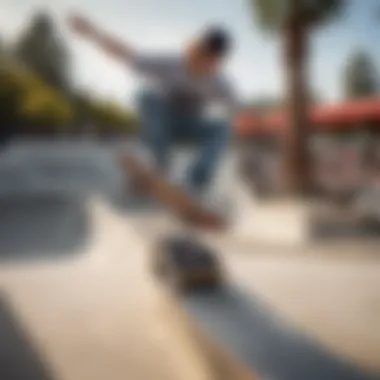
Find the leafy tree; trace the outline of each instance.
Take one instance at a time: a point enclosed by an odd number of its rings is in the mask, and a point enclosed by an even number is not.
[[[283,100],[278,98],[272,97],[260,97],[262,98],[258,98],[254,99],[251,105],[251,108],[255,111],[259,113],[266,113],[277,109],[282,107],[283,105]]]
[[[259,114],[265,114],[277,110],[282,109],[285,105],[285,100],[279,97],[264,96],[262,97],[258,97],[253,100],[250,106],[251,109]],[[308,98],[308,102],[312,105],[319,103],[321,98],[314,92],[309,91],[310,94]]]
[[[90,98],[88,94],[82,91],[77,91],[71,95],[71,100],[75,114],[74,121],[76,133],[82,133],[84,128],[89,124],[93,124],[92,100]]]
[[[346,2],[341,0],[250,0],[254,14],[263,30],[276,33],[283,38],[284,54],[284,63],[287,75],[288,108],[292,129],[285,141],[286,162],[288,171],[290,190],[294,195],[302,195],[308,192],[310,182],[309,178],[310,172],[308,145],[307,97],[308,91],[306,74],[310,33],[317,27],[324,25],[338,15],[343,9]]]
[[[7,71],[1,68],[0,73],[0,139],[0,143],[8,141],[17,131],[20,122],[19,111],[22,93],[20,88],[16,86],[10,75],[8,75]]]
[[[363,51],[356,51],[350,58],[343,74],[343,88],[345,97],[350,99],[371,96],[377,94],[379,89],[379,78],[378,73],[370,55]]]
[[[53,20],[50,15],[43,12],[39,12],[35,14],[30,23],[15,45],[15,51],[16,57],[37,73],[49,84],[65,92],[69,90],[70,85],[69,78],[69,73],[70,65],[68,52],[63,40],[59,35]]]
[[[28,132],[30,127],[38,125],[43,126],[53,132],[58,128],[71,123],[73,113],[71,105],[65,97],[53,87],[49,86],[39,77],[26,68],[14,65],[11,67],[3,67],[0,76],[0,121],[3,127],[7,131],[7,135],[17,132]],[[23,131],[17,130],[22,126],[25,130]]]
[[[3,38],[0,37],[0,56],[1,56],[5,55],[6,51],[6,46],[4,41]]]
[[[98,126],[100,133],[104,134],[121,133],[133,133],[135,130],[137,122],[134,116],[130,111],[126,110],[114,103],[110,101],[97,101],[92,103],[91,108],[91,114],[93,122]]]
[[[6,64],[6,63],[9,59],[9,53],[7,44],[5,40],[1,37],[0,38],[0,70],[2,66]]]
[[[95,127],[96,131],[103,135],[114,134],[128,134],[136,131],[137,121],[133,113],[110,101],[94,101],[86,93],[80,93],[73,97],[68,97],[53,87],[46,84],[44,80],[29,69],[21,66],[14,65],[10,67],[3,67],[0,73],[0,123],[2,127],[0,134],[0,139],[7,139],[16,132],[30,133],[34,131],[39,133],[54,134],[62,132],[81,133],[83,128],[90,124]],[[16,130],[21,126],[26,129],[22,131]],[[73,129],[78,124],[80,128]]]

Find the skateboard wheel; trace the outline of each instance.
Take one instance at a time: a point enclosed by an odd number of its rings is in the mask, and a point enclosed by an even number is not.
[[[221,267],[214,253],[206,246],[196,241],[179,237],[165,239],[159,244],[158,248],[153,257],[153,269],[156,276],[174,290],[183,291],[198,288],[212,287],[219,285],[222,279]]]

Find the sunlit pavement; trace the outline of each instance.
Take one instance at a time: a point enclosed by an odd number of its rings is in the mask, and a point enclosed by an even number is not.
[[[229,344],[239,350],[243,347],[247,360],[255,367],[280,379],[302,378],[301,374],[308,374],[309,379],[328,378],[361,379],[365,378],[355,366],[375,372],[380,372],[378,353],[380,349],[380,333],[378,326],[380,315],[380,262],[377,248],[362,246],[361,252],[355,254],[342,252],[342,245],[336,251],[311,248],[307,251],[275,248],[268,250],[259,246],[240,246],[234,238],[230,243],[226,236],[222,243],[215,246],[226,267],[228,286],[238,293],[237,297],[228,290],[212,295],[184,297],[183,304],[192,315],[201,319],[205,324],[205,329],[220,337],[224,335],[231,340]],[[154,222],[141,217],[136,227],[145,236],[158,234],[158,229],[171,231],[159,218]],[[241,310],[235,313],[230,310],[234,307]],[[316,373],[315,378],[310,374],[314,369]],[[278,373],[289,374],[277,377]],[[243,343],[244,338],[250,340]]]
[[[176,309],[151,279],[146,266],[147,252],[158,230],[156,221],[147,214],[143,217],[113,208],[103,200],[86,196],[88,229],[83,229],[84,239],[72,239],[73,246],[69,255],[55,255],[58,261],[33,262],[27,265],[7,262],[1,266],[0,283],[4,303],[10,303],[11,309],[30,335],[54,373],[46,379],[98,379],[123,377],[137,379],[203,379],[209,376],[208,367],[192,339],[186,332],[180,317],[174,319]],[[340,252],[335,255],[311,254],[285,254],[281,251],[268,253],[242,249],[234,241],[219,250],[225,259],[230,281],[235,283],[254,300],[267,307],[296,330],[311,338],[323,348],[366,368],[379,370],[380,334],[377,323],[380,318],[380,262],[375,255],[348,257]],[[76,218],[73,206],[65,209],[66,227],[43,224],[42,232],[34,225],[35,231],[42,239],[55,231],[67,232],[65,242],[70,238],[70,218]],[[54,258],[54,249],[65,249],[53,245],[43,246]],[[3,246],[11,250],[9,239],[2,236]],[[1,254],[9,257],[9,251]],[[114,191],[106,187],[105,192]]]
[[[8,174],[8,180],[1,183],[2,210],[0,239],[1,243],[0,290],[0,334],[6,343],[1,350],[2,363],[9,364],[0,368],[0,378],[93,380],[116,379],[207,379],[211,376],[205,362],[172,303],[152,280],[145,265],[147,251],[144,240],[125,221],[105,199],[117,197],[107,185],[107,175],[112,174],[107,157],[107,151],[100,152],[86,146],[66,151],[62,149],[41,149],[22,147],[14,150],[3,160],[1,169]],[[89,169],[98,168],[104,164],[107,170],[100,175],[94,171],[86,178]],[[54,168],[46,171],[46,163],[64,163]],[[71,172],[61,175],[67,165]],[[79,167],[80,176],[71,175]],[[8,200],[12,200],[14,207],[10,210]],[[50,194],[46,199],[41,194]]]
[[[285,257],[278,251],[278,255],[251,257],[243,256],[226,258],[230,270],[239,285],[248,292],[261,300],[282,318],[329,350],[356,363],[380,372],[379,351],[380,353],[380,332],[378,328],[380,317],[380,263],[378,258],[345,258],[340,255],[333,257],[318,255],[306,257],[298,256]]]
[[[173,307],[152,281],[145,267],[144,243],[138,235],[127,227],[124,222],[100,204],[92,205],[93,236],[89,241],[87,248],[70,257],[59,262],[52,261],[24,266],[20,264],[2,266],[0,274],[0,283],[3,303],[9,304],[14,316],[30,336],[43,361],[47,363],[52,374],[46,379],[99,379],[117,378],[140,379],[208,379],[207,367]],[[27,377],[33,380],[33,367]],[[8,350],[12,343],[8,342]]]

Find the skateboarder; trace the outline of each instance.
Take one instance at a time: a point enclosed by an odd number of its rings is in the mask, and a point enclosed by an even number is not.
[[[69,18],[69,24],[75,32],[93,42],[106,53],[126,64],[149,82],[138,95],[139,114],[142,125],[142,139],[154,157],[157,168],[164,174],[168,173],[171,155],[171,147],[179,140],[191,140],[197,143],[200,149],[188,171],[186,187],[189,191],[201,195],[210,185],[222,154],[227,145],[231,131],[231,119],[235,106],[235,99],[232,89],[221,73],[221,66],[230,51],[231,43],[229,33],[218,27],[212,27],[206,30],[177,55],[146,55],[136,51],[129,45],[120,41],[106,33],[85,17],[78,15],[74,15]]]

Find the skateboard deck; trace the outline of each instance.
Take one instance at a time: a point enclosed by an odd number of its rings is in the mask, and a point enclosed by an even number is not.
[[[203,229],[214,230],[224,230],[226,227],[226,222],[222,216],[215,212],[205,209],[202,205],[187,194],[178,186],[171,183],[162,176],[153,170],[148,168],[137,158],[131,155],[123,154],[121,158],[121,166],[132,178],[138,182],[142,189],[166,206],[187,225]]]

